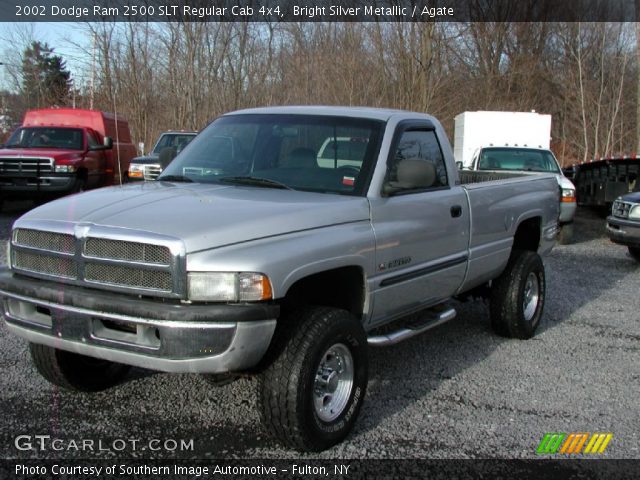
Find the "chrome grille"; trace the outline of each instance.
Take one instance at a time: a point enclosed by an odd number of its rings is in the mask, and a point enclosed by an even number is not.
[[[11,265],[14,270],[32,276],[44,278],[54,277],[65,283],[77,285],[90,285],[94,288],[98,288],[142,294],[154,294],[161,297],[180,298],[185,294],[185,258],[181,242],[173,238],[161,236],[151,236],[152,243],[138,242],[122,238],[122,232],[101,227],[75,228],[75,234],[54,232],[42,230],[26,225],[13,231],[11,246]]]
[[[155,165],[151,164],[152,165],[145,165],[144,168],[144,179],[147,180],[156,180],[162,171],[162,169],[159,165]]]
[[[71,279],[76,279],[76,268],[72,258],[53,257],[45,254],[21,251],[17,250],[14,255],[14,266],[27,271]]]
[[[101,238],[89,237],[85,244],[85,255],[89,257],[124,260],[165,265],[169,265],[171,261],[171,254],[170,249],[164,246],[119,240],[114,240]]]
[[[74,253],[75,247],[75,237],[72,235],[28,229],[16,229],[14,232],[14,244],[45,250],[64,253]]]
[[[628,219],[630,210],[634,204],[626,202],[620,200],[616,200],[613,204],[612,211],[612,215],[617,218]]]
[[[163,271],[145,270],[133,267],[96,263],[87,263],[85,267],[85,277],[86,281],[125,286],[168,291],[172,291],[172,278],[170,272]]]
[[[0,173],[47,173],[53,171],[53,160],[49,158],[25,158],[19,157],[17,158],[4,158],[0,159]]]

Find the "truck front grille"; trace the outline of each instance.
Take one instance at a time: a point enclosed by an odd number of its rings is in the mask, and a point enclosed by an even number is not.
[[[164,246],[119,240],[113,240],[101,238],[89,237],[85,244],[85,256],[92,257],[132,261],[135,262],[142,262],[166,265],[169,265],[171,261],[171,254],[170,249]]]
[[[612,216],[623,219],[629,219],[629,213],[631,208],[634,204],[626,202],[620,200],[616,200],[613,204],[612,211]]]
[[[126,266],[95,263],[87,263],[85,270],[85,279],[90,282],[94,282],[107,284],[122,285],[147,289],[155,289],[159,290],[170,291],[172,286],[171,274],[169,272],[148,270],[143,270]]]
[[[26,271],[71,279],[76,279],[76,269],[73,260],[69,258],[55,257],[40,253],[35,253],[17,250],[14,256],[14,266]]]
[[[79,285],[91,285],[92,287],[149,293],[161,296],[178,297],[183,293],[183,282],[180,273],[183,269],[183,256],[174,254],[168,244],[165,245],[93,236],[82,236],[24,228],[16,228],[13,233],[11,264],[13,269],[28,275],[34,275],[40,277],[51,277]]]
[[[18,229],[14,231],[14,244],[63,253],[74,253],[75,249],[75,238],[73,235],[27,229]]]
[[[30,174],[49,173],[53,171],[53,159],[49,158],[41,158],[37,157],[31,158],[26,158],[19,157],[15,158],[0,158],[0,174],[7,174],[26,173]]]
[[[144,179],[147,180],[156,180],[162,171],[162,168],[158,165],[149,164],[144,166]]]

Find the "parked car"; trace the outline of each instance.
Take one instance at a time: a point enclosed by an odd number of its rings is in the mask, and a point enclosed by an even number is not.
[[[21,127],[17,129],[0,149],[0,204],[6,199],[14,198],[45,199],[89,189],[121,183],[126,176],[130,161],[136,153],[131,140],[128,122],[122,117],[106,112],[65,108],[33,110],[27,112]]]
[[[162,171],[165,166],[198,134],[194,131],[168,131],[161,134],[151,151],[146,155],[133,158],[130,165],[128,173],[128,177],[130,181],[145,180],[155,180]]]
[[[169,165],[156,182],[115,187],[57,200],[28,212],[14,223],[8,255],[11,270],[0,270],[0,287],[8,330],[28,340],[35,368],[49,381],[69,390],[100,391],[117,383],[131,365],[168,372],[204,373],[223,382],[240,374],[257,375],[257,406],[266,429],[283,443],[303,451],[320,451],[343,440],[350,433],[364,401],[368,380],[368,348],[394,344],[435,327],[456,317],[451,298],[489,298],[491,322],[497,334],[518,339],[532,338],[542,318],[546,288],[543,256],[552,250],[557,233],[559,194],[555,175],[503,172],[500,180],[485,181],[485,172],[458,172],[442,125],[432,115],[394,110],[328,107],[274,107],[231,112],[215,120]],[[328,138],[363,138],[358,164],[318,163],[318,152]]]
[[[640,262],[640,192],[633,192],[622,196],[613,202],[611,214],[607,219],[606,227],[609,238],[614,242],[628,247],[629,253],[636,261]]]

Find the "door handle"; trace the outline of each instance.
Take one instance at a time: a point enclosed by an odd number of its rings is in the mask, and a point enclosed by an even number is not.
[[[454,218],[460,217],[462,214],[462,207],[459,205],[455,205],[450,208],[450,210],[451,216]]]

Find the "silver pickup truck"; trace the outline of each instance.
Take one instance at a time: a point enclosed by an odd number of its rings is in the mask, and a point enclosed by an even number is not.
[[[505,174],[503,179],[486,181],[481,172],[457,172],[449,142],[438,120],[425,114],[379,109],[322,107],[282,107],[237,111],[218,118],[182,151],[155,182],[109,187],[57,200],[30,211],[14,223],[9,249],[9,268],[0,272],[0,291],[8,330],[28,340],[33,363],[48,381],[70,390],[99,391],[120,382],[130,365],[168,372],[198,372],[223,382],[239,374],[257,374],[258,407],[266,429],[286,445],[305,451],[323,450],[345,438],[353,426],[364,399],[368,380],[368,347],[391,345],[454,318],[453,301],[483,296],[490,301],[491,324],[499,335],[523,339],[532,337],[541,319],[545,296],[545,274],[541,257],[552,249],[558,228],[559,190],[554,174]],[[210,150],[219,137],[231,137],[241,147],[224,156]],[[335,144],[333,159],[325,150]]]

